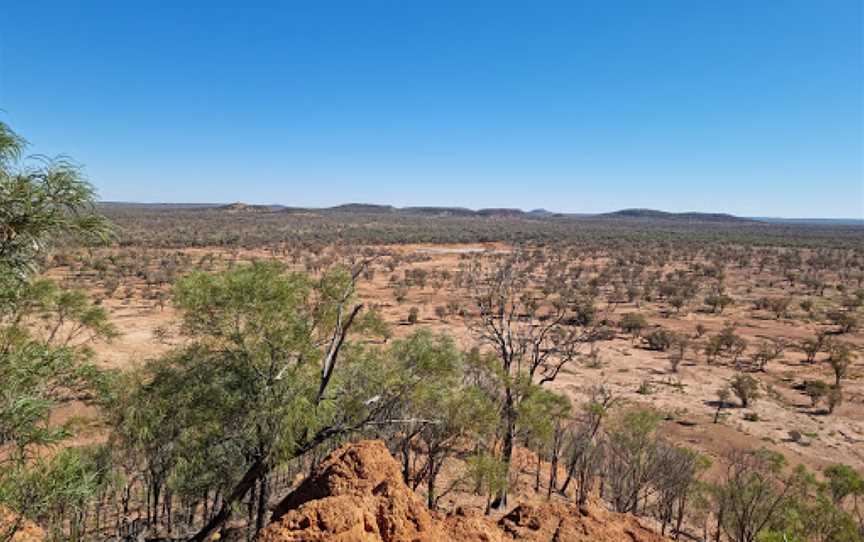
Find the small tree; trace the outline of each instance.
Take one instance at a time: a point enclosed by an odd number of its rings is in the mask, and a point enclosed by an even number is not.
[[[741,337],[735,337],[731,344],[729,346],[728,350],[732,358],[732,362],[733,362],[736,368],[740,368],[740,363],[741,357],[745,352],[747,348],[748,344],[747,340]]]
[[[570,402],[565,396],[534,386],[526,395],[519,407],[519,419],[518,423],[520,436],[529,449],[533,449],[536,453],[534,490],[539,491],[540,483],[541,461],[548,451],[558,453],[557,449],[551,450],[557,435],[570,412]]]
[[[507,488],[508,465],[503,461],[494,455],[486,453],[480,453],[471,457],[467,460],[469,475],[474,483],[477,493],[486,495],[485,515],[491,512],[493,496],[499,494]]]
[[[811,405],[815,408],[828,394],[830,390],[830,386],[823,381],[819,380],[807,380],[804,384],[804,393],[811,399]]]
[[[416,307],[410,307],[407,318],[407,323],[410,325],[414,325],[417,323],[419,316],[419,309]]]
[[[830,386],[827,397],[828,411],[829,414],[833,414],[834,410],[843,403],[843,397],[842,388],[836,386]]]
[[[782,297],[769,300],[768,307],[767,307],[774,315],[776,319],[785,318],[788,314],[788,309],[790,305],[792,300],[787,297]]]
[[[680,310],[685,307],[688,303],[689,297],[681,294],[676,294],[669,298],[669,304],[675,309],[675,313],[678,314],[682,311]]]
[[[808,363],[812,363],[815,361],[815,357],[823,348],[825,341],[825,334],[819,334],[813,338],[810,338],[802,340],[799,346],[800,350],[806,355],[805,361]]]
[[[722,352],[722,345],[718,337],[714,336],[709,338],[705,343],[704,347],[704,351],[706,358],[706,363],[709,365],[713,364],[716,359]]]
[[[838,326],[840,333],[849,333],[858,327],[858,319],[856,315],[849,311],[836,310],[828,312],[827,316],[833,324]]]
[[[799,484],[799,477],[796,473],[786,478],[782,472],[786,464],[785,458],[780,454],[763,449],[755,451],[736,451],[727,456],[727,466],[722,483],[715,488],[715,502],[719,527],[734,542],[755,542],[761,533],[780,517]]]
[[[849,344],[837,342],[830,345],[828,362],[833,370],[835,378],[835,387],[840,388],[842,379],[846,377],[848,370],[856,356]]]
[[[482,442],[496,427],[496,414],[491,400],[480,387],[467,381],[464,357],[455,346],[452,339],[445,335],[434,335],[426,330],[420,330],[404,340],[395,342],[391,348],[390,355],[396,365],[396,373],[402,381],[403,394],[390,415],[398,414],[395,426],[397,446],[402,456],[404,479],[414,488],[425,482],[429,509],[436,509],[439,499],[455,487],[455,482],[439,493],[438,479],[445,462],[463,446],[465,440]],[[423,453],[412,453],[412,446],[418,446]]]
[[[649,349],[664,352],[672,345],[674,338],[674,334],[667,330],[660,328],[649,334],[646,339]]]
[[[733,300],[730,296],[722,293],[714,293],[705,297],[704,302],[710,309],[712,313],[722,314],[726,306],[732,304]]]
[[[726,407],[729,398],[731,393],[729,386],[724,386],[717,391],[717,407],[714,418],[713,423],[718,423],[721,417],[721,413],[722,409]]]
[[[781,338],[772,338],[774,339],[762,341],[757,347],[757,349],[752,355],[753,364],[761,371],[765,372],[768,363],[781,357],[782,356],[786,346],[785,340]]]
[[[590,390],[588,402],[582,407],[582,416],[570,427],[567,449],[567,476],[559,491],[565,495],[572,480],[577,480],[577,505],[582,506],[586,503],[595,479],[602,467],[603,449],[599,439],[603,423],[618,400],[605,386],[595,386]]]
[[[638,513],[640,499],[652,480],[658,458],[657,428],[661,419],[657,413],[647,410],[637,410],[626,413],[608,432],[606,462],[606,487],[615,510],[621,512]]]
[[[644,315],[637,313],[628,313],[623,315],[622,316],[619,325],[622,331],[631,335],[635,341],[637,339],[641,336],[642,331],[647,327],[648,323]]]
[[[760,397],[759,381],[750,375],[744,374],[739,374],[734,377],[730,383],[730,388],[735,395],[740,399],[742,408],[748,408],[751,403]]]
[[[824,474],[828,482],[828,486],[833,502],[840,506],[848,496],[853,496],[864,495],[864,477],[850,466],[839,464],[835,464],[824,469]]]
[[[671,353],[669,357],[670,366],[673,373],[677,373],[680,363],[681,363],[690,344],[690,338],[684,334],[677,333],[673,335],[671,347]]]
[[[697,485],[700,473],[710,466],[710,462],[707,458],[689,449],[672,445],[661,441],[658,447],[657,460],[652,483],[656,496],[656,513],[661,523],[661,534],[665,536],[667,527],[670,523],[674,525],[676,537],[681,533],[686,508],[689,500]]]

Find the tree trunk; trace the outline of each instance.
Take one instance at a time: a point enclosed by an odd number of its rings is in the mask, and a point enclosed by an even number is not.
[[[679,498],[676,523],[675,530],[675,540],[679,540],[680,538],[686,506],[686,494]]]
[[[551,456],[549,482],[546,496],[548,500],[551,496],[551,492],[557,485],[557,481],[560,441],[556,433],[556,438],[553,444],[552,457]]]
[[[562,495],[566,495],[567,490],[572,480],[575,471],[576,465],[576,461],[572,457],[567,469],[567,475],[565,480],[559,491]]]
[[[203,497],[203,507],[202,520],[206,522],[209,517],[209,490],[206,490]]]
[[[541,460],[541,455],[538,449],[537,456],[536,466],[535,473],[535,478],[534,489],[535,493],[539,492],[540,484]]]
[[[492,503],[492,507],[498,509],[504,508],[507,504],[507,497],[509,481],[509,475],[514,445],[515,433],[515,422],[516,414],[514,406],[514,401],[511,388],[508,384],[505,391],[505,405],[504,410],[506,427],[503,439],[502,452],[502,461],[505,466],[505,476],[504,487]]]
[[[267,506],[269,499],[269,484],[268,477],[266,474],[259,480],[258,503],[258,508],[256,522],[256,529],[255,531],[256,535],[263,529],[266,520]]]
[[[429,474],[427,478],[427,506],[430,510],[434,510],[436,507],[436,497],[435,492],[437,475],[439,470],[438,466],[431,462],[434,460],[430,458]]]
[[[715,533],[715,542],[721,542],[721,538],[722,526],[724,511],[723,507],[721,506],[718,512],[717,519],[717,525]]]
[[[158,525],[160,516],[159,501],[161,486],[158,482],[154,482],[152,491],[153,505],[153,515],[152,522],[154,526]]]
[[[228,495],[223,497],[220,509],[195,535],[187,539],[187,542],[203,542],[208,539],[230,518],[232,511],[232,505],[244,497],[249,490],[258,480],[269,472],[269,468],[265,462],[267,458],[259,457],[251,465],[242,478]],[[296,457],[300,457],[312,450],[331,437],[343,430],[355,429],[358,427],[340,428],[331,426],[322,429],[295,450]]]
[[[170,491],[171,490],[167,490],[163,499],[164,514],[168,533],[172,533],[173,524],[172,513],[172,495]]]
[[[254,535],[253,531],[254,527],[255,513],[257,499],[256,498],[256,486],[254,483],[249,491],[247,506],[247,519],[246,534],[247,542],[251,542]]]
[[[231,516],[233,504],[244,497],[266,469],[262,460],[258,458],[250,467],[229,495],[223,497],[222,504],[218,512],[193,536],[187,539],[190,542],[203,542],[211,537]]]
[[[402,442],[402,469],[403,481],[407,484],[409,484],[410,474],[410,438],[405,438]]]

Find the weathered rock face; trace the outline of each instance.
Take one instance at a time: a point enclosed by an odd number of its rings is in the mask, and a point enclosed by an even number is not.
[[[363,441],[342,446],[325,459],[311,476],[274,508],[273,522],[259,536],[259,542],[437,542],[442,541],[465,542],[505,542],[513,540],[553,542],[662,542],[667,540],[644,526],[635,517],[615,514],[593,506],[581,511],[573,505],[549,501],[539,506],[521,505],[496,522],[476,511],[460,511],[445,517],[430,512],[421,499],[403,483],[399,466],[381,441]]]

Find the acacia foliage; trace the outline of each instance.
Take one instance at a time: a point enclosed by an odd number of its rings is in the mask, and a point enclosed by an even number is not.
[[[271,469],[309,451],[333,436],[357,429],[378,416],[401,391],[384,365],[376,363],[374,354],[349,340],[347,331],[375,330],[379,323],[373,312],[358,317],[362,305],[354,303],[354,274],[346,268],[333,268],[317,280],[301,273],[287,273],[280,264],[260,262],[215,274],[195,273],[179,281],[175,288],[176,306],[182,311],[181,328],[189,341],[170,354],[148,363],[134,385],[120,388],[115,409],[116,440],[135,454],[155,493],[165,487],[188,500],[199,497],[202,483],[233,498],[224,500],[222,515],[208,530],[218,529],[230,516],[233,502],[245,496],[256,483],[264,486]],[[259,517],[265,514],[266,499],[258,510]]]
[[[0,384],[0,510],[10,510],[15,518],[0,528],[0,541],[12,539],[26,518],[52,524],[62,537],[65,528],[76,535],[81,525],[78,513],[97,489],[99,472],[85,450],[74,450],[47,457],[43,450],[59,445],[74,434],[71,424],[51,424],[50,415],[60,401],[76,398],[89,400],[104,381],[93,363],[87,342],[94,337],[110,337],[114,332],[101,308],[93,306],[81,292],[64,291],[50,281],[34,278],[50,248],[62,237],[73,235],[89,238],[105,238],[109,233],[108,224],[94,210],[94,191],[74,164],[64,159],[37,158],[23,163],[20,158],[26,147],[26,142],[5,124],[0,121]]]

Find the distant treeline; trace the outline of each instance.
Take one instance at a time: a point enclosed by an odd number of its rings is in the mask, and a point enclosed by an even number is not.
[[[319,210],[236,204],[221,206],[203,205],[102,203],[99,209],[119,227],[119,243],[125,246],[143,246],[167,248],[203,246],[258,247],[281,243],[338,242],[374,244],[499,242],[538,244],[563,243],[611,246],[650,242],[682,244],[707,242],[754,245],[849,248],[864,248],[864,226],[841,224],[810,224],[768,223],[722,215],[690,213],[676,214],[645,210],[629,210],[594,216],[560,215],[539,211],[526,212],[504,209],[475,211],[432,207],[397,209],[387,206],[353,204]]]

